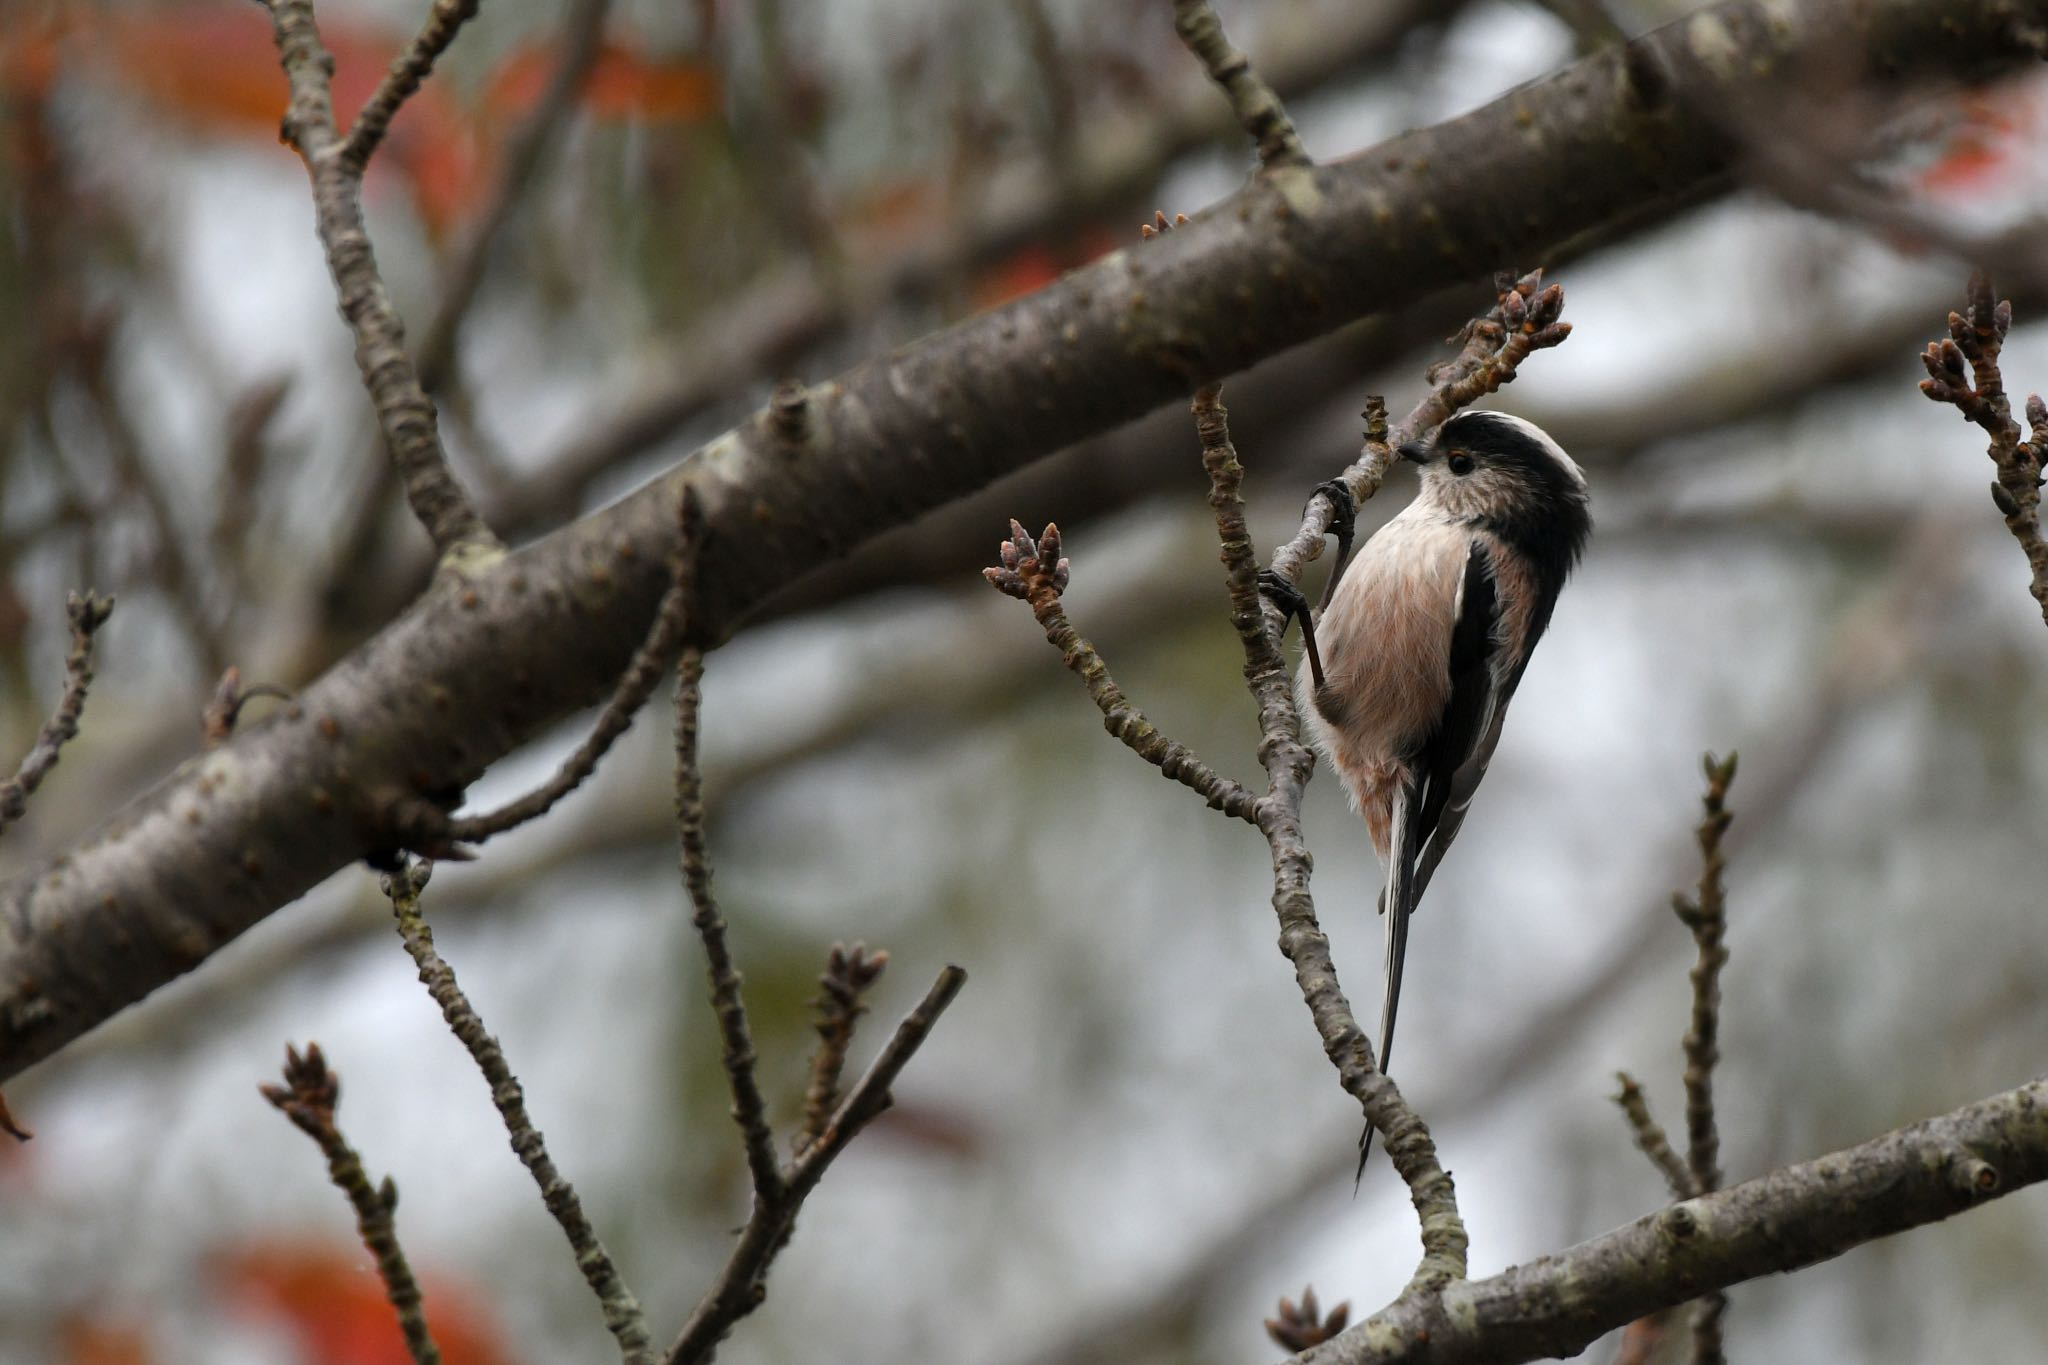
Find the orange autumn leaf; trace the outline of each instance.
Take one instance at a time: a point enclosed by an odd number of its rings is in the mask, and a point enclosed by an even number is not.
[[[1118,245],[1116,237],[1100,225],[1085,228],[1066,241],[1056,245],[1034,244],[1025,246],[977,275],[973,283],[972,302],[977,309],[992,308],[1051,284],[1065,272],[1093,260]]]
[[[155,1357],[142,1330],[134,1323],[83,1316],[70,1316],[62,1323],[59,1332],[60,1359],[64,1365],[152,1365]]]
[[[211,1268],[228,1297],[245,1311],[287,1326],[310,1365],[409,1365],[410,1359],[397,1318],[373,1262],[363,1248],[308,1241],[280,1240],[248,1243],[216,1258]],[[427,1321],[447,1365],[511,1365],[512,1359],[479,1299],[445,1279],[415,1268],[422,1286]]]
[[[579,107],[598,119],[690,123],[718,112],[724,89],[716,69],[693,60],[651,60],[615,43],[601,46],[579,94]],[[492,76],[485,108],[497,117],[524,112],[538,102],[559,63],[559,53],[550,46],[528,45],[511,53]]]

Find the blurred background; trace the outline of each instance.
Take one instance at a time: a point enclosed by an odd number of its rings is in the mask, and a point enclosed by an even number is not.
[[[1691,945],[1667,898],[1693,880],[1700,750],[1740,750],[1719,1096],[1731,1182],[2020,1083],[2039,1071],[2048,944],[2031,799],[2042,779],[2043,631],[2020,554],[1987,501],[1982,436],[1916,393],[1916,353],[1960,301],[1967,268],[1934,244],[1738,190],[1549,261],[1576,330],[1497,401],[1547,427],[1592,473],[1597,535],[1524,684],[1484,796],[1413,931],[1400,1077],[1457,1178],[1479,1276],[1621,1224],[1665,1199],[1608,1098],[1625,1066],[1674,1126]],[[721,1352],[728,1361],[1241,1361],[1274,1357],[1259,1321],[1305,1284],[1369,1312],[1407,1282],[1418,1245],[1406,1194],[1383,1159],[1350,1189],[1357,1129],[1275,945],[1266,849],[1114,745],[1025,612],[980,581],[1009,515],[1067,530],[1071,615],[1153,720],[1241,779],[1257,768],[1191,423],[1172,410],[1063,454],[802,583],[710,662],[705,707],[714,858],[776,1115],[797,1111],[816,975],[834,939],[892,952],[860,1061],[948,960],[972,979],[876,1123],[811,1199],[763,1307]],[[1157,5],[919,0],[493,0],[400,119],[367,184],[378,255],[441,404],[453,459],[507,537],[526,539],[618,496],[742,416],[787,375],[814,381],[1128,242],[1154,207],[1191,213],[1240,185],[1250,153]],[[16,2],[0,35],[0,755],[22,753],[57,696],[67,587],[118,593],[82,735],[0,849],[0,874],[35,868],[192,752],[216,677],[300,686],[393,615],[424,579],[429,547],[391,489],[316,244],[303,170],[275,136],[285,88],[256,4]],[[320,1364],[403,1360],[387,1306],[313,1148],[257,1096],[289,1041],[319,1040],[344,1079],[343,1129],[404,1194],[398,1222],[452,1362],[600,1362],[613,1346],[466,1058],[417,984],[369,871],[355,868],[7,1089],[35,1142],[0,1148],[0,1361]],[[666,721],[651,714],[556,814],[437,876],[426,898],[443,948],[525,1080],[533,1114],[665,1337],[712,1279],[747,1200],[697,948],[675,876]],[[1578,6],[1273,0],[1219,7],[1324,158],[1463,112],[1613,37]],[[2048,1324],[2041,1196],[2022,1194],[1808,1272],[1736,1289],[1727,1327],[1735,1359],[2035,1359]],[[1406,411],[1443,336],[1491,296],[1482,282],[1266,363],[1226,387],[1263,544],[1291,533],[1307,489],[1354,457],[1366,393]],[[2008,383],[2048,385],[2047,272],[2032,273],[2043,90],[2038,82],[1921,99],[1888,142],[1882,182],[2020,263]],[[1360,1013],[1377,1015],[1379,870],[1328,776],[1309,788],[1320,910]],[[425,12],[421,2],[330,0],[319,11],[352,110]],[[485,807],[532,783],[582,734],[580,719],[478,785]],[[603,25],[584,81],[546,98],[571,39]],[[1631,34],[1689,8],[1644,0],[1606,9]],[[1411,494],[1399,473],[1361,518],[1369,528]]]

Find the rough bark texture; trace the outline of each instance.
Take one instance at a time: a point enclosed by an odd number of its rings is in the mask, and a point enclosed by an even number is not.
[[[1519,90],[1469,115],[1322,167],[1276,171],[1142,252],[1117,252],[1035,294],[856,368],[769,423],[764,415],[709,444],[654,486],[511,557],[451,568],[414,607],[305,691],[298,705],[191,762],[51,865],[0,887],[0,1080],[13,1075],[187,969],[336,869],[391,841],[390,815],[401,796],[447,797],[548,722],[601,697],[643,636],[665,586],[680,484],[696,487],[708,517],[697,630],[704,645],[726,637],[768,593],[844,550],[1041,456],[1341,324],[1512,262],[1525,265],[1570,236],[1699,192],[1728,171],[1733,145],[1708,111],[1769,100],[1769,83],[1796,72],[1810,46],[1836,64],[1861,51],[1868,74],[1891,82],[1912,71],[1978,76],[2032,58],[2028,35],[2048,21],[2048,3],[1884,1],[1849,10],[1740,3],[1718,6]]]
[[[1742,1280],[1795,1270],[1833,1257],[1865,1242],[1943,1219],[2048,1177],[2048,1081],[2037,1082],[1715,1194],[1681,1202],[1593,1240],[1481,1281],[1456,1281],[1435,1295],[1410,1294],[1302,1359],[1308,1365],[1427,1361],[1432,1365],[1475,1365],[1575,1355],[1600,1336],[1648,1314]]]

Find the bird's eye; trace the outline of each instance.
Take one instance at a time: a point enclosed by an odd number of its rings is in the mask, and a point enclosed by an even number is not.
[[[1448,457],[1447,464],[1453,474],[1461,476],[1470,473],[1474,467],[1474,461],[1470,455],[1462,451],[1455,451]]]

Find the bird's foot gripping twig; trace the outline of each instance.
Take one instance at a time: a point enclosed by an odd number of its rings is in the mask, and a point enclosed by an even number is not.
[[[1324,685],[1324,674],[1315,636],[1312,614],[1305,597],[1297,587],[1273,568],[1259,570],[1257,581],[1259,592],[1277,607],[1285,619],[1299,620],[1314,687],[1319,693]],[[1340,539],[1341,553],[1348,552],[1348,537]]]

